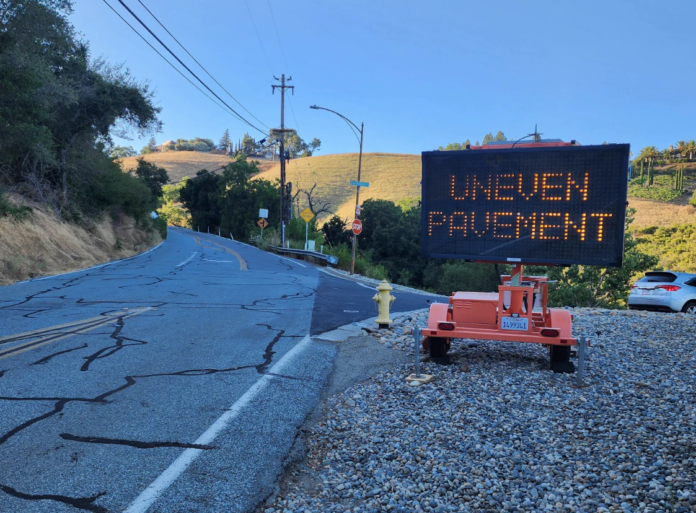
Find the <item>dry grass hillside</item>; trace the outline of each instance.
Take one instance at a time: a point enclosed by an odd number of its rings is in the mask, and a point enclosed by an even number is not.
[[[22,280],[40,276],[58,274],[77,270],[114,260],[131,256],[160,242],[160,237],[155,231],[145,231],[136,227],[132,219],[124,217],[114,221],[108,216],[93,225],[86,227],[70,224],[60,220],[51,212],[36,204],[20,202],[33,208],[32,215],[26,220],[19,222],[10,217],[0,218],[0,286]],[[20,203],[15,197],[13,203]]]
[[[696,208],[687,204],[683,201],[672,203],[659,202],[640,198],[628,197],[629,207],[637,209],[634,222],[631,226],[634,230],[651,226],[667,227],[677,224],[696,224]]]
[[[321,199],[331,202],[331,209],[343,218],[352,217],[355,193],[355,188],[349,185],[349,181],[357,178],[358,153],[319,156],[295,159],[288,162],[287,169],[288,180],[296,186],[307,189],[317,182],[318,195]],[[362,181],[370,182],[370,188],[361,188],[361,202],[369,198],[387,199],[395,202],[407,198],[420,196],[420,184],[421,164],[420,155],[376,153],[365,153],[363,157]],[[696,209],[686,204],[689,197],[685,196],[683,201],[672,203],[659,202],[637,198],[629,198],[630,206],[636,208],[637,212],[633,229],[651,226],[669,226],[675,224],[696,223]],[[144,155],[145,159],[167,169],[171,182],[177,182],[184,176],[195,176],[196,172],[202,169],[214,170],[228,163],[230,159],[224,155],[195,152],[166,152]],[[279,162],[261,161],[257,163],[261,171],[258,176],[272,181],[279,178]],[[136,157],[122,159],[125,170],[136,167]],[[658,167],[658,173],[669,173],[674,165]],[[306,200],[301,196],[300,209],[306,206]],[[687,165],[689,175],[696,170]]]
[[[357,179],[358,153],[352,153],[300,158],[289,161],[286,168],[287,180],[293,183],[294,188],[310,189],[317,182],[318,197],[324,201],[329,201],[331,210],[343,218],[351,217],[354,211],[355,187],[349,185],[350,180]],[[370,183],[370,188],[361,188],[361,203],[368,198],[384,199],[396,202],[406,198],[420,197],[421,163],[421,155],[376,153],[363,154],[361,181]],[[272,180],[279,178],[279,163],[260,173],[257,177]],[[307,204],[303,196],[299,204],[302,210]]]
[[[143,156],[145,160],[167,170],[171,183],[176,183],[186,176],[191,177],[195,176],[198,171],[205,169],[212,171],[229,163],[231,159],[225,155],[188,151],[170,151],[168,152],[147,154]],[[137,165],[137,157],[127,157],[120,160],[123,170],[134,169]]]

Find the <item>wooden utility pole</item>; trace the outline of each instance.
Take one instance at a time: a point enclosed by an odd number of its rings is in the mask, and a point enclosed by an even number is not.
[[[294,130],[286,130],[284,123],[284,97],[286,89],[290,89],[294,96],[294,86],[286,85],[286,78],[284,73],[279,80],[275,75],[273,78],[281,83],[280,85],[272,85],[272,93],[275,93],[276,88],[280,90],[281,94],[281,109],[280,128],[272,131],[280,134],[279,144],[280,148],[280,197],[281,247],[285,247],[285,222],[287,218],[285,204],[285,186],[286,182],[285,167],[285,159],[284,136],[285,132],[291,132]],[[288,77],[287,82],[291,81],[293,77]]]

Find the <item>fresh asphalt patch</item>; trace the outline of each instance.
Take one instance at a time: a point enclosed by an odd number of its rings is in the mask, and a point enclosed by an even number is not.
[[[377,304],[373,300],[376,290],[364,284],[318,272],[318,280],[312,314],[310,334],[314,335],[335,329],[340,326],[364,320],[378,315]],[[391,293],[396,299],[391,306],[391,312],[405,312],[427,308],[434,302],[443,302],[448,299],[443,296],[434,296],[407,292],[394,289]]]

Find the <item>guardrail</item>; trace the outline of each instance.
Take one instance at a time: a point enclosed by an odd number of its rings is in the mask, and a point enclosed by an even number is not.
[[[279,253],[292,254],[311,257],[317,259],[326,261],[328,264],[335,265],[338,263],[338,257],[321,253],[310,251],[295,249],[285,248],[274,246],[269,246],[270,248]]]

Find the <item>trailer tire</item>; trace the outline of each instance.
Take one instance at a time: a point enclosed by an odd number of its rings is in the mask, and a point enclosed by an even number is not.
[[[440,358],[445,357],[448,351],[450,346],[450,342],[448,338],[442,337],[428,337],[428,347],[431,358]]]
[[[575,371],[574,364],[570,360],[570,346],[566,346],[550,345],[550,367],[554,372],[561,373],[571,373]]]

